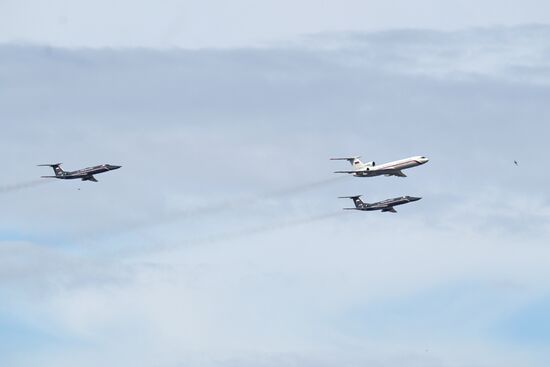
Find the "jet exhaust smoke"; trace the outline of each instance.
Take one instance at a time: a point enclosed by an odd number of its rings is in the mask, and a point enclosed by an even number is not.
[[[115,236],[134,231],[142,230],[190,218],[194,218],[200,216],[248,207],[266,199],[271,199],[289,196],[305,192],[334,183],[342,179],[343,176],[333,177],[333,178],[316,181],[263,193],[249,196],[245,196],[235,199],[228,199],[224,201],[217,201],[211,205],[200,206],[193,208],[176,211],[139,222],[118,225],[112,229],[94,230],[87,234],[82,234],[77,237],[80,239],[95,239]]]
[[[185,217],[206,214],[213,212],[219,212],[224,210],[241,208],[249,206],[266,199],[273,199],[275,198],[289,196],[316,189],[316,188],[325,186],[342,179],[344,176],[339,176],[328,179],[317,181],[291,187],[270,191],[264,193],[251,196],[244,196],[239,198],[222,201],[217,201],[215,205],[204,206],[172,213],[170,216],[175,220]]]
[[[18,191],[21,190],[38,186],[48,183],[50,181],[44,180],[33,180],[31,181],[23,182],[7,185],[0,185],[0,194]]]
[[[341,212],[329,212],[317,215],[301,218],[271,223],[250,228],[246,228],[238,231],[219,234],[207,237],[186,243],[186,244],[190,244],[213,243],[239,239],[251,236],[285,229],[299,226],[332,218],[338,215],[341,215]]]
[[[332,211],[316,215],[282,221],[255,226],[234,231],[230,231],[194,239],[188,239],[177,243],[161,245],[156,244],[145,247],[145,252],[155,252],[172,250],[183,247],[188,247],[221,243],[229,241],[233,241],[245,238],[295,227],[306,225],[312,223],[330,219],[343,214],[339,211],[336,212]],[[138,252],[143,256],[143,246]],[[134,252],[137,249],[133,247],[130,251]]]

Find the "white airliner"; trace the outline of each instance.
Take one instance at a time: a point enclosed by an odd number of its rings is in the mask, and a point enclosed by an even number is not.
[[[407,177],[401,170],[414,167],[427,163],[429,159],[423,156],[414,156],[412,157],[386,163],[377,166],[374,161],[364,163],[357,157],[331,158],[331,160],[348,160],[352,166],[352,170],[346,171],[337,171],[334,173],[344,173],[351,174],[356,177],[369,177],[382,175],[391,176]]]

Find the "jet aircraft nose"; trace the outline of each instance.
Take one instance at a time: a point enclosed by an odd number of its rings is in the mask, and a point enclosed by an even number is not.
[[[107,167],[109,170],[113,170],[121,168],[123,166],[112,165],[108,164]]]
[[[409,196],[408,199],[411,201],[417,201],[423,198],[421,197],[413,197]]]

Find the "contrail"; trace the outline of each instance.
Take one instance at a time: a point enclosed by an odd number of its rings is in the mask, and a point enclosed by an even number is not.
[[[23,182],[7,185],[0,185],[0,193],[7,193],[21,190],[34,187],[50,182],[51,181],[43,180],[33,180],[31,181]]]
[[[317,215],[284,221],[277,222],[244,229],[237,231],[219,234],[207,237],[190,242],[185,244],[191,244],[212,243],[238,239],[251,236],[290,228],[324,220],[340,215],[343,212],[336,212],[332,211]]]
[[[150,228],[157,226],[171,223],[176,221],[199,216],[247,207],[263,200],[294,195],[328,185],[342,179],[343,175],[333,178],[317,181],[307,183],[254,195],[217,201],[211,205],[198,207],[176,211],[154,218],[138,222],[118,225],[110,229],[92,230],[89,233],[78,236],[81,239],[94,239],[120,235],[129,232]]]
[[[167,217],[177,220],[185,217],[196,216],[213,212],[217,212],[249,206],[266,199],[271,199],[281,197],[289,196],[312,190],[317,188],[322,187],[342,179],[344,176],[339,176],[328,179],[306,183],[304,184],[266,192],[254,195],[237,198],[228,199],[223,201],[216,201],[216,205],[201,206],[186,210],[171,213]],[[162,221],[164,224],[166,221]]]
[[[145,251],[150,252],[165,251],[182,247],[187,247],[212,244],[236,240],[266,233],[278,231],[294,227],[298,227],[304,225],[329,219],[341,215],[341,211],[332,211],[316,215],[300,218],[276,222],[243,229],[216,234],[200,238],[184,240],[178,243],[167,245],[160,245],[156,244],[153,246],[149,245],[137,251],[142,255]],[[135,252],[135,248],[128,250]]]

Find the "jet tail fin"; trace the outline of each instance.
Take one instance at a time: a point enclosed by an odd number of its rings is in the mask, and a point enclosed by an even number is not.
[[[40,164],[36,166],[47,166],[52,167],[56,176],[60,176],[64,173],[63,169],[59,166],[63,163],[56,163],[52,164]]]
[[[345,160],[349,162],[353,168],[354,171],[362,170],[366,168],[374,165],[374,162],[365,163],[358,159],[362,157],[358,156],[355,156],[353,157],[330,158],[330,160]],[[343,171],[345,172],[336,172],[339,173],[347,173],[347,171]]]
[[[347,198],[352,199],[356,207],[357,208],[361,207],[359,206],[365,203],[359,198],[363,195],[356,195],[354,196],[343,196],[338,198]]]

